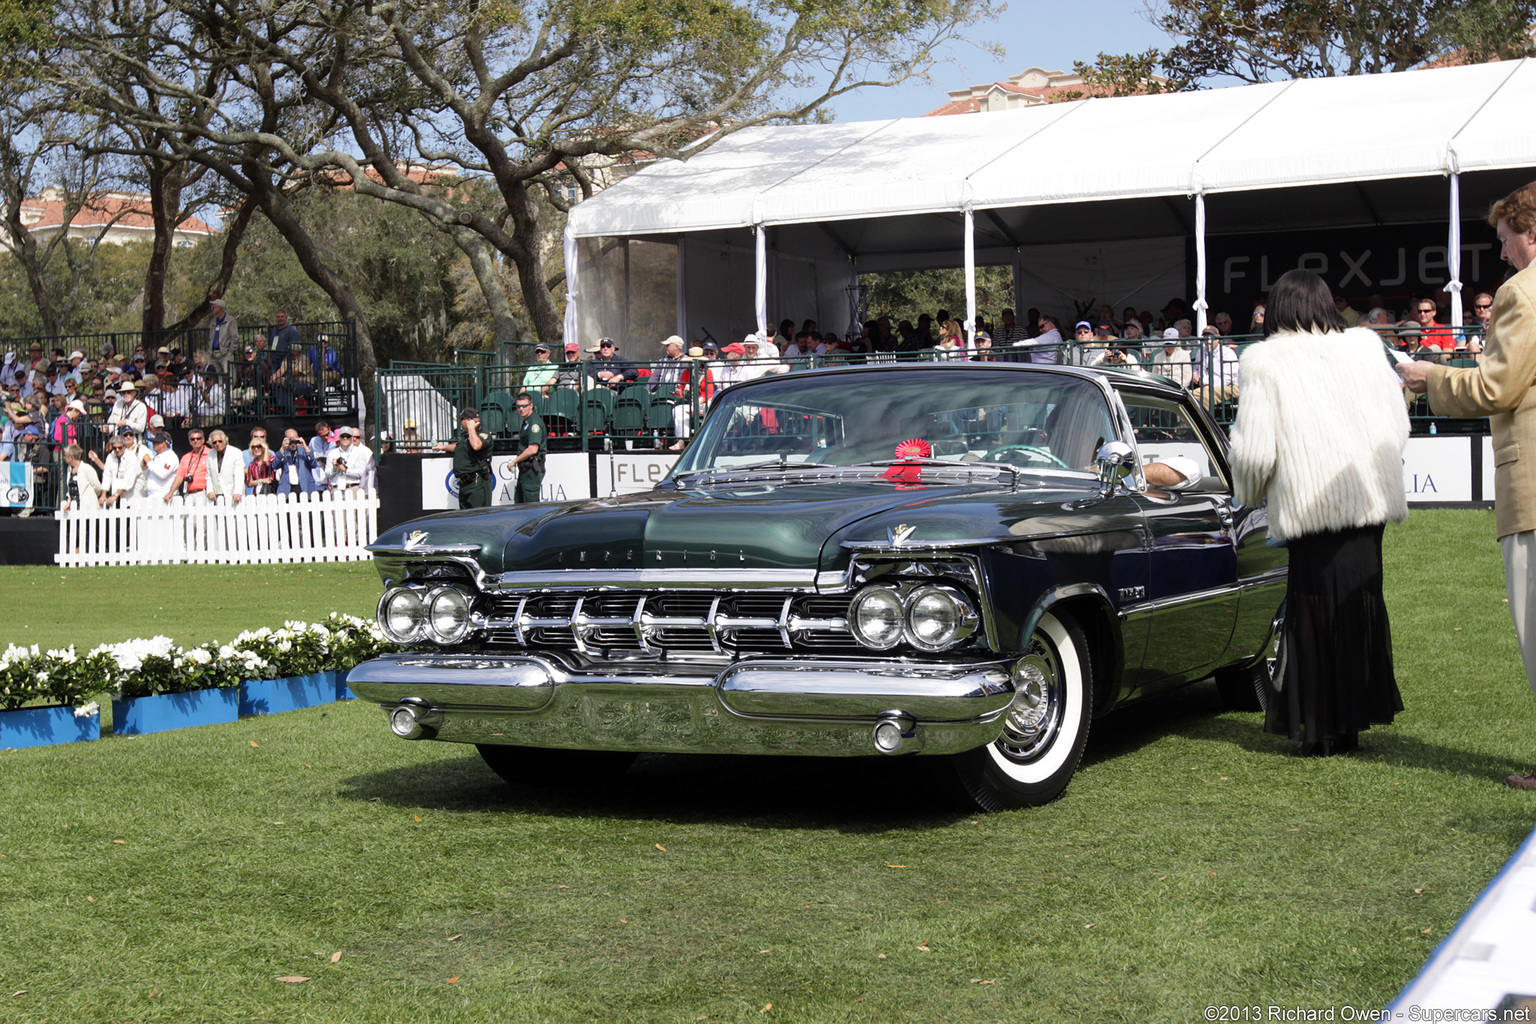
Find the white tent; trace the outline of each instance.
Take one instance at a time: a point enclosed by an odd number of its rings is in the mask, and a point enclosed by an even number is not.
[[[680,334],[765,327],[768,308],[816,310],[823,325],[848,323],[859,271],[941,266],[1012,265],[1018,294],[1069,265],[1093,265],[1107,296],[1138,286],[1151,294],[1183,294],[1191,276],[1204,323],[1207,239],[1213,235],[1411,224],[1440,224],[1454,321],[1460,323],[1461,221],[1480,216],[1488,201],[1525,182],[1536,159],[1536,62],[1523,60],[1350,78],[1314,79],[1190,93],[1076,101],[998,113],[742,130],[685,162],[661,161],[572,209],[567,228],[567,274],[575,297],[567,311],[567,337],[591,333],[582,293],[614,295],[631,289],[584,239],[649,240],[675,246],[676,328]]]

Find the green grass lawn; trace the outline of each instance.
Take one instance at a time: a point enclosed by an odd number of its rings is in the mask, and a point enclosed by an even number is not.
[[[1063,800],[1043,808],[981,817],[955,809],[931,761],[647,757],[603,792],[570,793],[501,784],[468,747],[394,740],[379,710],[356,702],[168,734],[0,753],[0,1021],[522,1022],[526,1021],[1193,1022],[1210,1003],[1380,1008],[1403,986],[1532,827],[1536,797],[1501,786],[1504,774],[1536,764],[1535,711],[1514,644],[1490,513],[1421,511],[1387,535],[1389,596],[1405,710],[1394,726],[1369,731],[1361,754],[1331,759],[1293,759],[1254,714],[1221,714],[1209,683],[1095,724],[1086,762]],[[149,570],[102,571],[89,589],[120,589],[82,615],[111,617],[126,637],[163,628],[184,642],[202,638],[176,609],[242,610],[266,624],[333,608],[366,612],[378,587],[357,568],[166,570],[153,581],[172,598],[144,600]],[[14,626],[55,634],[70,617],[54,570],[32,579],[5,569],[5,588],[38,588]],[[94,621],[76,624],[83,643],[108,638]]]
[[[319,621],[332,610],[372,618],[381,588],[373,562],[340,562],[285,565],[229,566],[212,565],[75,568],[48,566],[0,567],[0,607],[13,610],[0,630],[0,648],[7,642],[53,648],[70,645],[87,650],[99,644],[164,634],[185,646],[231,639],[244,629],[281,626],[285,620]]]

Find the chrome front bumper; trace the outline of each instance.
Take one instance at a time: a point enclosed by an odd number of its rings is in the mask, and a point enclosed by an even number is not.
[[[742,661],[721,668],[694,666],[697,675],[655,662],[621,663],[599,674],[576,671],[550,658],[528,655],[421,653],[393,654],[355,667],[348,676],[348,686],[358,697],[381,704],[398,736],[459,742],[630,751],[854,756],[875,753],[956,753],[994,741],[1014,694],[1009,660],[998,659],[943,666],[888,660],[791,657]]]

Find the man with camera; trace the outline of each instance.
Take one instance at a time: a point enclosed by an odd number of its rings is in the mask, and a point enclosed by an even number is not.
[[[465,509],[488,507],[491,503],[491,465],[492,447],[490,438],[480,433],[480,417],[477,409],[465,408],[460,412],[460,425],[451,443],[440,443],[434,446],[435,450],[453,452],[453,470],[458,489],[459,507]]]
[[[323,485],[321,467],[314,453],[295,428],[289,428],[285,431],[281,446],[274,456],[273,467],[277,483],[277,494],[288,494],[296,491],[307,494],[322,489]]]
[[[352,427],[344,426],[337,429],[337,445],[329,459],[328,470],[328,482],[332,491],[360,489],[366,493],[371,489],[373,473],[373,459],[371,451],[360,443],[355,443],[358,434]]]

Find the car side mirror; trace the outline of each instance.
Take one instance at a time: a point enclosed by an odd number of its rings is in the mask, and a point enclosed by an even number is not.
[[[1107,498],[1114,494],[1119,483],[1127,474],[1127,467],[1133,466],[1135,461],[1135,452],[1130,444],[1119,440],[1113,440],[1105,443],[1099,448],[1096,454],[1101,496]]]

